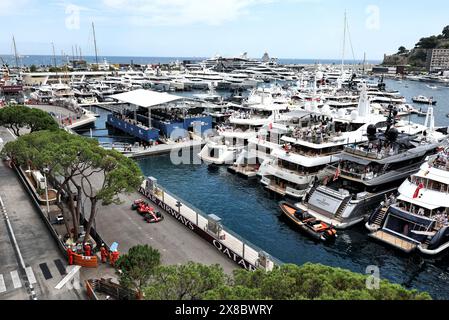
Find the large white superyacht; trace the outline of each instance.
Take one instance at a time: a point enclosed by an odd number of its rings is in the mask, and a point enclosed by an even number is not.
[[[359,102],[358,109],[348,114],[346,110],[341,109],[330,114],[324,110],[321,116],[311,115],[309,125],[290,129],[289,133],[280,138],[283,148],[272,148],[271,159],[264,162],[259,170],[262,176],[261,182],[269,190],[282,196],[286,196],[296,199],[302,199],[311,183],[322,180],[327,174],[322,170],[328,165],[336,161],[338,155],[350,144],[358,144],[368,140],[366,133],[370,125],[381,127],[385,124],[386,118],[380,115],[372,114],[365,86]]]
[[[371,237],[407,253],[417,250],[426,255],[437,255],[449,249],[449,224],[448,220],[449,210],[449,149],[442,147],[437,155],[430,157],[428,161],[422,165],[418,172],[405,180],[398,190],[398,196],[387,199],[373,213],[366,224]]]
[[[282,113],[288,110],[289,105],[274,104],[271,100],[266,100],[261,104],[251,104],[242,106],[240,110],[233,113],[226,124],[217,127],[218,135],[210,138],[198,156],[206,163],[216,165],[233,164],[239,154],[248,144],[249,139],[256,137],[260,128],[282,118]]]
[[[338,157],[338,163],[328,166],[325,170],[328,176],[323,184],[314,184],[308,191],[302,203],[297,204],[298,209],[339,229],[345,229],[361,222],[371,214],[385,197],[395,192],[404,179],[417,171],[428,155],[432,155],[443,139],[447,138],[447,128],[436,130],[433,126],[433,113],[430,109],[425,125],[402,122],[395,123],[395,113],[391,107],[387,129],[377,130],[371,127],[368,133],[368,141],[362,144],[347,146],[341,156]],[[430,120],[431,125],[427,126]]]

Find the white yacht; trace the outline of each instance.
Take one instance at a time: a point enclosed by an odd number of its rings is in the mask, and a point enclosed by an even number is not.
[[[370,125],[381,126],[386,122],[386,118],[380,115],[371,114],[370,104],[365,90],[360,100],[358,110],[352,112],[348,115],[345,110],[341,109],[337,112],[322,111],[322,115],[310,115],[308,125],[291,129],[289,133],[281,138],[284,148],[273,149],[271,155],[273,159],[266,161],[261,165],[262,177],[261,183],[269,190],[283,196],[287,196],[296,199],[302,199],[311,183],[323,180],[326,174],[323,170],[326,166],[337,161],[337,157],[342,153],[345,147],[351,144],[358,144],[368,140],[366,133]]]
[[[122,77],[123,81],[123,85],[129,90],[135,90],[144,88],[148,88],[151,84],[150,80],[149,79],[144,73],[140,72],[133,71],[129,71]]]
[[[418,250],[422,253],[428,255],[436,255],[446,251],[449,247],[449,158],[449,148],[440,147],[438,154],[429,158],[427,162],[423,164],[418,172],[405,180],[398,190],[398,195],[386,200],[370,217],[366,225],[371,237],[407,253]]]
[[[443,139],[447,139],[447,132],[435,130],[433,123],[433,110],[430,109],[425,125],[402,122],[395,123],[392,109],[390,112],[387,129],[379,130],[371,127],[368,131],[368,141],[364,143],[345,147],[344,152],[338,157],[338,163],[326,167],[325,171],[329,176],[322,185],[316,184],[309,189],[303,202],[298,204],[298,209],[332,225],[339,229],[345,229],[361,222],[371,214],[386,195],[394,193],[405,178],[417,171],[428,155],[432,155]]]
[[[233,164],[241,152],[248,144],[249,139],[256,137],[260,128],[274,122],[282,117],[281,112],[286,111],[288,106],[284,105],[262,104],[257,105],[251,105],[246,107],[242,107],[239,111],[233,113],[229,120],[228,124],[225,124],[218,127],[218,136],[211,137],[198,156],[205,162],[216,165]]]

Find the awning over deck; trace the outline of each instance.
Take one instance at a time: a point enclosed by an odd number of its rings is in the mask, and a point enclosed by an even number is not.
[[[114,95],[110,97],[121,102],[126,103],[132,104],[140,107],[149,109],[157,107],[169,103],[185,99],[184,97],[173,95],[166,93],[161,93],[148,90],[141,89],[137,90]]]

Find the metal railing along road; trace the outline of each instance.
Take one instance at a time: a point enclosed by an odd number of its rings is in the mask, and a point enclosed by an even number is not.
[[[260,258],[262,253],[266,257],[275,265],[281,265],[284,263],[265,252],[265,251],[224,226],[220,224],[220,232],[217,234],[210,233],[208,229],[210,221],[210,216],[187,201],[181,199],[158,185],[156,190],[159,191],[152,194],[172,208],[177,208],[178,212],[185,218],[203,230],[209,232],[210,235],[215,237],[224,245],[233,251],[247,261],[256,267],[260,266]]]

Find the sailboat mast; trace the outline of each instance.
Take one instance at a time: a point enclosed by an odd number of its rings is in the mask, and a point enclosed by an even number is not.
[[[347,21],[347,13],[345,10],[344,17],[344,35],[343,40],[342,57],[342,62],[341,69],[342,75],[344,70],[345,57],[346,39]]]
[[[362,71],[363,69],[363,76],[365,76],[365,72],[366,60],[366,52],[364,52],[363,68]]]
[[[98,67],[98,54],[97,47],[96,36],[94,23],[92,21],[92,23],[93,36],[94,40],[95,53],[96,63]]]
[[[16,68],[19,69],[19,60],[16,44],[15,38],[13,35],[13,44],[15,59],[16,64]]]
[[[54,44],[52,41],[51,45],[52,43],[53,58],[53,62],[55,69],[57,68],[57,64],[55,50]]]

